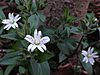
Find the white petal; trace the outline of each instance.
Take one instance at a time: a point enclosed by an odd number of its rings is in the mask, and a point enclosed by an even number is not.
[[[85,62],[87,59],[87,57],[84,57],[82,61]]]
[[[19,18],[15,19],[16,22],[21,19],[21,17],[17,17]]]
[[[92,54],[94,50],[94,49],[92,46],[91,51]]]
[[[14,28],[16,28],[14,24],[11,24],[12,28],[16,29]]]
[[[38,34],[37,29],[35,29],[34,34],[34,38],[37,39]]]
[[[10,26],[9,26],[5,29],[8,30],[12,27]]]
[[[16,20],[19,16],[19,15],[18,13],[15,17]]]
[[[27,37],[23,38],[32,44],[34,44],[34,38],[32,36],[28,35],[25,36]]]
[[[16,23],[14,23],[15,27],[19,28],[18,27],[18,24]]]
[[[94,61],[95,62],[93,58],[89,58],[89,60],[90,64],[94,65]]]
[[[99,56],[98,55],[94,55],[93,58],[98,58]]]
[[[99,53],[95,52],[93,53],[91,54],[94,55],[95,55]]]
[[[82,50],[82,55],[87,56],[87,52],[84,50]]]
[[[10,25],[6,25],[5,27],[4,25],[4,29],[8,28],[9,26]]]
[[[9,30],[11,28],[11,24],[7,24],[4,28],[4,29]]]
[[[88,57],[86,60],[86,63],[88,63],[89,59],[88,61]]]
[[[14,18],[14,13],[9,13],[8,17],[9,17],[10,20],[13,20]]]
[[[37,46],[37,47],[41,52],[45,52],[44,51],[41,47],[42,46]]]
[[[30,51],[31,50],[33,45],[31,43],[28,47],[28,51]]]
[[[91,54],[91,47],[88,48],[88,53]]]
[[[48,50],[47,49],[45,45],[41,45],[41,46],[44,50]]]
[[[6,24],[10,23],[10,20],[9,19],[5,19],[1,22],[4,24]]]
[[[38,36],[41,37],[42,36],[42,32],[40,31],[38,31]]]
[[[31,49],[31,53],[32,52],[35,50],[36,46],[37,45],[33,45]]]
[[[42,37],[40,41],[43,45],[44,44],[50,41],[50,38],[47,36],[43,37]]]

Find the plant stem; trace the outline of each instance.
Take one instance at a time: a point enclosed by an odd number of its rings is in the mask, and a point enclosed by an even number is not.
[[[70,57],[72,57],[80,51],[79,48],[84,37],[84,34],[81,38],[77,47],[71,55],[69,55],[66,59],[59,63],[60,66],[63,62],[67,61]]]

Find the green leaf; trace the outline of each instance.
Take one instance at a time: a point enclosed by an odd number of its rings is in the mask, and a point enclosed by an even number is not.
[[[0,75],[3,75],[3,71],[4,70],[0,69]]]
[[[59,62],[62,62],[65,58],[66,60],[66,57],[61,51],[59,54]]]
[[[4,75],[9,75],[12,70],[15,66],[16,65],[9,65],[6,69],[4,73]]]
[[[20,60],[20,58],[18,55],[17,57],[7,58],[9,59],[4,59],[0,60],[0,64],[7,65],[11,65],[20,63],[18,61],[19,58]]]
[[[15,0],[15,3],[19,5],[20,5],[20,1],[19,0]]]
[[[71,26],[71,31],[70,29],[71,33],[77,34],[80,34],[81,32],[78,27]]]
[[[35,58],[38,59],[39,62],[43,62],[46,61],[52,57],[53,57],[53,54],[49,52],[45,51],[47,52],[41,53],[39,50],[37,54],[39,55]]]
[[[0,10],[0,19],[2,20],[6,18],[2,10]]]
[[[19,67],[19,72],[20,74],[24,74],[26,70],[24,67],[20,66]]]
[[[10,34],[5,34],[0,36],[2,38],[13,40],[17,40],[17,38],[15,37],[17,37],[16,33],[8,33]]]
[[[33,15],[31,15],[28,19],[29,24],[30,22],[30,28],[31,30],[38,27],[39,21],[39,17],[35,14]]]
[[[89,63],[82,62],[83,58],[83,56],[82,55],[78,56],[81,58],[79,58],[81,62],[81,63],[84,68],[88,73],[90,75],[94,74],[93,73],[93,69],[91,64]]]
[[[25,34],[24,29],[19,29],[21,30],[17,30],[17,34],[22,38],[26,37],[25,36]]]
[[[30,60],[31,66],[32,70],[31,68],[32,75],[50,75],[50,70],[48,62],[38,63],[35,61],[31,60],[31,62]]]
[[[41,21],[44,22],[46,19],[46,17],[41,13],[37,12],[37,14]]]
[[[50,68],[48,62],[42,62],[44,63],[40,63],[40,64],[42,71],[42,75],[50,75]]]
[[[68,55],[73,52],[76,48],[76,43],[78,42],[74,39],[71,38],[67,38],[61,42],[58,42],[57,44],[58,48],[65,54]]]
[[[3,25],[0,29],[0,35],[1,35],[4,29],[3,30]]]
[[[19,51],[15,52],[7,53],[4,57],[0,59],[0,64],[9,65],[10,63],[10,65],[14,64],[18,64],[18,61],[16,61],[20,58],[19,54],[20,56],[21,51]]]

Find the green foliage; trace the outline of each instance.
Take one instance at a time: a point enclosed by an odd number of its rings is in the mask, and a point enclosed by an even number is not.
[[[0,70],[0,75],[9,75],[12,70],[17,66],[19,68],[15,69],[18,70],[20,74],[27,74],[29,73],[31,75],[50,75],[50,66],[52,66],[52,65],[49,65],[48,61],[54,61],[52,62],[56,64],[53,64],[53,66],[58,65],[57,66],[58,68],[59,64],[59,63],[63,62],[66,58],[70,58],[72,54],[76,55],[78,56],[82,50],[87,48],[92,45],[88,43],[88,39],[87,36],[95,31],[98,27],[97,22],[93,21],[95,20],[95,18],[92,12],[92,14],[87,14],[85,18],[81,21],[81,25],[79,26],[74,26],[74,21],[75,23],[78,19],[74,18],[76,17],[71,16],[68,10],[69,9],[65,9],[64,14],[64,18],[59,20],[61,25],[55,28],[48,28],[44,25],[43,25],[46,20],[46,16],[45,16],[39,11],[41,10],[46,6],[45,1],[46,0],[34,0],[37,1],[33,3],[32,0],[10,0],[10,2],[16,1],[15,2],[17,5],[18,13],[21,17],[21,21],[20,19],[18,22],[19,27],[15,29],[11,29],[8,31],[3,29],[4,27],[2,23],[2,20],[6,19],[6,18],[8,14],[4,14],[3,9],[7,7],[0,7],[0,41],[1,39],[5,40],[6,39],[10,41],[10,46],[5,49],[7,51],[5,51],[6,53],[4,57],[0,58],[0,64],[7,65],[5,71],[1,69]],[[34,52],[27,51],[27,47],[29,46],[29,43],[24,39],[26,35],[30,35],[34,36],[34,30],[36,29],[41,30],[43,34],[43,36],[49,36],[50,38],[50,43],[49,43],[46,45],[48,50],[43,53],[36,49]],[[88,63],[81,62],[83,58],[80,55],[80,62],[79,61],[76,63],[80,63],[86,71],[87,71],[89,75],[92,75],[93,71],[93,70],[92,66]],[[82,37],[76,37],[76,35],[80,35]],[[65,60],[67,61],[63,63],[69,62],[69,60]],[[78,67],[78,65],[74,65],[77,67]],[[81,68],[78,68],[78,72],[79,70]],[[77,59],[79,58],[77,57],[76,57]],[[0,43],[1,45],[1,41]]]
[[[3,9],[7,7],[0,7],[0,19],[2,20],[6,18],[4,14]]]
[[[69,11],[68,8],[65,8],[64,11],[64,20],[65,22],[70,24],[71,23],[72,23],[77,19],[73,16],[71,16]]]
[[[16,35],[16,33],[10,33],[8,34],[0,35],[1,39],[2,38],[13,40],[17,40]]]
[[[15,66],[16,65],[9,65],[6,69],[4,73],[4,75],[9,75],[12,70]]]
[[[3,75],[3,71],[4,70],[0,69],[0,74]]]
[[[75,39],[67,38],[61,42],[58,42],[57,45],[59,49],[64,53],[62,54],[71,55],[69,54],[73,52],[73,49],[74,51],[76,47],[76,43]]]
[[[19,67],[19,73],[21,74],[25,74],[26,69],[24,67],[20,66]]]
[[[88,73],[90,75],[94,74],[93,73],[93,69],[91,64],[90,63],[86,63],[82,62],[83,56],[82,55],[78,56],[81,58],[79,58],[81,63],[84,68]]]
[[[31,72],[31,74],[34,75],[50,75],[50,70],[48,62],[38,63],[36,61],[32,60],[30,61],[31,65],[31,69],[32,67]]]

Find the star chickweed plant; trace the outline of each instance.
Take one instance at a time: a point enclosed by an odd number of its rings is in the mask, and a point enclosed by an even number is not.
[[[41,31],[37,31],[37,29],[35,29],[34,33],[34,37],[30,36],[31,35],[26,35],[26,37],[24,39],[31,43],[28,47],[28,51],[29,51],[33,52],[36,48],[42,52],[45,52],[43,51],[48,49],[46,48],[45,44],[50,41],[50,38],[47,36],[42,37],[42,32]]]
[[[15,29],[15,28],[19,28],[18,27],[17,21],[21,19],[22,18],[18,16],[20,15],[16,15],[14,18],[14,13],[9,13],[8,15],[8,19],[5,19],[1,22],[6,25],[4,28],[4,29],[9,30],[11,27]]]
[[[89,51],[82,50],[82,55],[86,57],[83,58],[83,62],[88,63],[88,62],[92,65],[94,65],[95,60],[94,59],[94,58],[98,58],[100,56],[96,55],[99,53],[95,52],[94,53],[94,48],[93,47],[89,47],[88,50]]]

